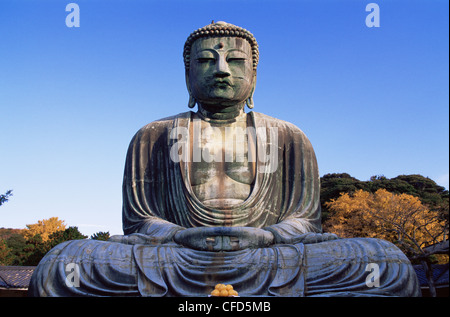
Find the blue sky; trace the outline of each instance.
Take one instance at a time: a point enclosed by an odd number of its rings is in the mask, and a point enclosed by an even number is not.
[[[228,22],[249,29],[255,36],[261,48],[254,110],[294,123],[306,133],[315,148],[320,174],[345,172],[363,181],[380,174],[390,178],[403,174],[422,174],[449,189],[449,31],[448,0],[386,0],[372,1],[354,0],[302,1],[262,0],[194,1],[74,0],[80,7],[80,28],[69,28],[65,25],[67,0],[1,0],[0,5],[0,134],[2,138],[0,153],[0,194],[12,188],[14,196],[0,208],[0,227],[22,228],[39,220],[56,216],[88,235],[100,231],[121,234],[121,184],[126,151],[131,138],[140,127],[156,119],[188,110],[182,53],[184,42],[192,31],[215,20]],[[376,2],[380,9],[380,27],[366,27],[366,4]]]

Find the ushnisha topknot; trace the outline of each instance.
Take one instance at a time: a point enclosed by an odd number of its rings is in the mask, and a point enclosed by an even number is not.
[[[243,38],[247,40],[251,45],[253,61],[253,69],[256,70],[258,64],[259,58],[259,51],[257,42],[252,33],[245,29],[232,24],[221,21],[217,22],[212,21],[211,24],[205,26],[196,30],[190,34],[185,43],[183,55],[185,67],[186,70],[189,70],[190,64],[190,57],[191,47],[195,40],[201,38],[212,37],[231,36]]]

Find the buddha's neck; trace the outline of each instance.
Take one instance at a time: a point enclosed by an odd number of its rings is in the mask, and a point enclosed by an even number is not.
[[[202,104],[198,106],[198,112],[205,120],[209,121],[218,122],[218,123],[222,122],[226,123],[227,122],[234,121],[244,115],[244,103],[236,105],[232,106],[229,106],[225,108],[221,108]]]

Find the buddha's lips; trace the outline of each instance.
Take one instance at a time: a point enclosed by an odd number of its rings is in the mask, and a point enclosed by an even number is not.
[[[214,86],[221,86],[226,85],[232,87],[231,81],[230,83],[229,80],[215,80],[214,82]]]

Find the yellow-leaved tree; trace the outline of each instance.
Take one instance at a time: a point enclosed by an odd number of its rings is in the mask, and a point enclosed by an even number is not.
[[[394,243],[413,261],[421,263],[425,270],[432,297],[436,294],[432,276],[431,257],[440,257],[439,261],[448,263],[448,254],[446,249],[433,248],[431,252],[425,247],[446,242],[448,250],[448,223],[442,217],[439,211],[430,209],[421,203],[419,198],[406,194],[395,194],[379,188],[374,194],[362,190],[356,191],[352,196],[344,192],[338,199],[333,199],[325,204],[331,210],[331,215],[323,225],[324,231],[334,233],[343,238],[362,237],[380,238]]]
[[[62,231],[66,229],[66,226],[63,220],[58,219],[58,217],[51,217],[51,218],[37,221],[39,223],[26,225],[28,229],[24,229],[23,233],[24,237],[28,240],[37,234],[41,236],[43,242],[49,241],[49,236],[53,233],[58,231]]]
[[[384,189],[380,189],[373,194],[362,190],[357,191],[352,195],[345,193],[338,198],[326,203],[327,207],[332,211],[331,215],[324,225],[325,231],[334,233],[343,238],[358,237],[374,237],[387,240],[396,244],[406,254],[413,259],[428,256],[423,248],[447,239],[448,235],[448,227],[438,211],[430,209],[423,205],[418,197],[406,194],[394,194]]]

